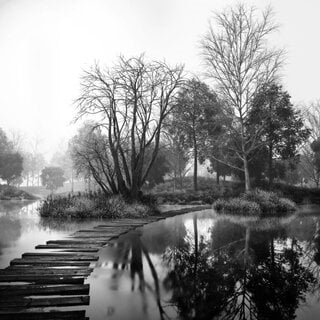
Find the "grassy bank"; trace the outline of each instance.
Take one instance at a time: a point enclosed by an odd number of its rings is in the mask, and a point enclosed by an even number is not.
[[[225,199],[218,199],[213,203],[213,207],[218,213],[222,213],[238,215],[248,215],[264,217],[267,216],[276,216],[287,213],[296,211],[296,204],[292,201],[290,199],[278,196],[276,193],[272,192],[265,191],[258,189],[254,190],[249,192],[244,193],[240,196],[235,198]]]
[[[314,188],[310,188],[298,186],[294,186],[281,183],[275,183],[273,187],[273,191],[281,193],[283,196],[288,198],[299,204],[306,204],[310,203],[315,204],[320,204],[320,189]]]
[[[198,191],[194,192],[192,188],[192,180],[189,176],[183,179],[183,189],[176,189],[173,192],[173,182],[169,181],[159,184],[149,192],[158,199],[158,204],[178,204],[182,205],[187,204],[210,204],[219,199],[228,199],[238,197],[244,193],[244,185],[242,182],[234,181],[220,181],[220,185],[217,185],[215,179],[209,178],[199,177],[198,182]],[[259,189],[271,191],[293,201],[298,204],[320,204],[320,188],[310,188],[299,186],[294,186],[283,183],[274,183],[271,190],[267,182],[262,182],[254,186]]]
[[[106,196],[100,192],[90,193],[79,193],[72,195],[57,195],[49,196],[44,200],[42,202],[38,210],[42,217],[65,218],[75,218],[79,219],[88,218],[106,218],[110,219],[134,217],[132,218],[145,217],[155,213],[155,207],[150,200],[147,204],[139,202],[125,200],[121,195],[114,195]]]
[[[0,200],[35,200],[38,198],[35,196],[31,195],[28,193],[13,186],[4,185],[0,185]]]
[[[151,194],[157,198],[157,204],[176,204],[180,205],[191,204],[197,205],[204,204],[212,204],[216,200],[222,198],[226,198],[235,197],[239,195],[244,191],[244,187],[242,183],[238,182],[225,181],[221,181],[218,186],[213,178],[206,178],[200,177],[198,183],[198,192],[193,191],[192,187],[192,183],[189,179],[185,179],[184,183],[185,189],[172,191],[172,183],[168,182],[161,184],[157,186],[152,190],[151,189]]]

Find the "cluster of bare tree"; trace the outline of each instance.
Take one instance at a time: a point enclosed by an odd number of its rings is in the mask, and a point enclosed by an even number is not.
[[[216,14],[201,42],[201,51],[206,67],[206,77],[214,86],[214,90],[198,79],[187,79],[184,75],[182,66],[171,67],[163,62],[146,60],[144,56],[126,58],[121,56],[114,67],[103,69],[97,64],[83,75],[81,84],[82,92],[77,101],[77,120],[90,117],[70,143],[71,155],[76,172],[93,178],[104,192],[120,193],[134,198],[138,197],[144,183],[154,183],[161,170],[180,183],[188,168],[188,160],[193,159],[194,187],[197,191],[197,161],[211,160],[211,170],[217,171],[217,175],[235,173],[244,179],[246,190],[250,190],[252,177],[256,179],[266,179],[271,184],[273,180],[280,177],[279,168],[284,162],[297,165],[302,143],[308,140],[311,129],[304,126],[303,114],[295,109],[290,100],[290,96],[281,86],[279,76],[285,55],[283,50],[268,46],[268,39],[278,28],[274,22],[272,10],[268,8],[259,15],[255,9],[239,4]],[[317,146],[316,142],[306,151],[316,153]],[[309,128],[312,124],[311,113],[309,113]]]
[[[183,82],[183,66],[170,67],[164,62],[147,62],[144,56],[127,59],[122,56],[113,68],[103,70],[97,65],[91,70],[85,73],[82,79],[82,94],[78,100],[78,107],[77,120],[88,115],[93,116],[94,122],[86,125],[84,129],[73,140],[72,145],[76,168],[81,171],[85,171],[91,174],[103,191],[108,192],[119,193],[136,198],[145,182],[158,154],[161,139],[161,133],[166,119],[171,111],[179,89]]]

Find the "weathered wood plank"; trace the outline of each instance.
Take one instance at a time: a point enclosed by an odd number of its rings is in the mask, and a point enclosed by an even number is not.
[[[80,233],[76,232],[70,237],[77,239],[81,238],[86,239],[88,239],[87,238],[91,240],[95,239],[99,240],[104,239],[107,241],[114,237],[121,235],[121,233],[84,233],[85,232]]]
[[[115,224],[109,223],[111,224],[107,224],[99,225],[93,228],[99,228],[116,227],[125,227],[123,226],[130,227],[135,227],[144,225],[150,222],[146,221],[136,221],[132,220],[134,221],[127,221],[119,222]]]
[[[92,269],[84,269],[80,270],[70,269],[59,269],[45,268],[41,270],[37,269],[35,271],[32,267],[27,270],[23,269],[15,269],[17,268],[12,269],[8,268],[10,269],[0,270],[0,275],[52,275],[56,275],[58,276],[69,275],[88,276],[92,271]]]
[[[83,249],[72,248],[68,249],[65,249],[57,251],[60,252],[67,252],[65,253],[69,252],[82,253],[95,253],[99,251],[99,249]]]
[[[56,249],[61,250],[56,252],[98,252],[101,247],[91,247],[84,245],[77,246],[75,245],[38,245],[34,248],[37,249],[46,249],[44,250],[52,249]]]
[[[88,255],[69,254],[67,253],[42,253],[37,252],[33,253],[25,253],[21,256],[25,259],[36,259],[36,258],[48,260],[61,260],[70,261],[68,260],[75,261],[97,261],[99,257],[98,256]]]
[[[0,275],[0,282],[30,282],[38,284],[81,284],[85,281],[83,276],[74,275],[76,276],[68,275],[35,275],[37,274],[29,275],[25,275],[22,274],[18,275]]]
[[[0,304],[0,310],[7,310],[11,308],[30,308],[41,307],[64,306],[70,306],[85,305],[89,305],[89,300],[90,300],[89,296],[73,296],[69,297],[61,297],[39,298],[21,298],[9,297]]]
[[[85,270],[93,271],[93,268],[91,268],[87,266],[57,266],[51,265],[47,266],[37,265],[33,265],[31,269],[30,265],[13,265],[1,270],[24,270],[24,272],[27,272],[29,270],[37,271],[38,270],[64,270],[87,271]]]
[[[83,233],[81,232],[88,233],[100,233],[102,234],[110,232],[113,233],[119,233],[131,230],[128,228],[104,228],[98,229],[100,228],[95,228],[93,229],[85,229],[77,231],[77,233]]]
[[[36,320],[34,319],[41,320],[58,320],[56,319],[65,320],[63,319],[72,320],[82,320],[86,319],[85,314],[85,310],[73,311],[61,311],[39,312],[22,312],[20,313],[15,310],[14,312],[1,312],[0,310],[0,319],[3,320]]]
[[[133,228],[135,228],[136,227],[129,224],[114,224],[112,225],[99,225],[94,227],[93,230],[100,230],[98,229],[107,230],[115,230],[119,228],[119,229],[123,229],[130,230]]]
[[[107,241],[105,240],[93,240],[85,239],[82,241],[78,239],[74,240],[51,240],[47,241],[48,246],[49,245],[53,244],[70,245],[82,245],[86,244],[89,246],[93,244],[96,245],[103,245],[107,243]]]
[[[46,266],[44,265],[53,266],[88,266],[90,265],[90,261],[78,261],[70,260],[70,261],[41,259],[15,259],[10,262],[10,265],[41,265]]]
[[[24,296],[33,295],[81,295],[79,294],[85,295],[89,294],[89,284],[79,284],[77,285],[13,285],[15,286],[10,285],[0,286],[0,300],[2,295],[9,296],[17,296],[26,295]]]

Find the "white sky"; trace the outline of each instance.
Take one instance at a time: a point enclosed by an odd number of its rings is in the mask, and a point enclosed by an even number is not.
[[[75,130],[75,125],[70,125],[74,112],[73,101],[77,98],[79,91],[79,79],[83,69],[88,68],[95,60],[110,66],[121,53],[127,56],[144,52],[151,59],[164,59],[171,64],[184,63],[187,71],[198,73],[203,71],[199,54],[199,40],[206,30],[213,11],[223,9],[226,5],[238,2],[231,0],[0,0],[0,126],[6,130],[16,129],[31,137],[41,135],[42,151],[51,154],[61,141],[67,141]],[[319,40],[320,24],[320,4],[318,0],[276,0],[270,1],[260,0],[244,3],[253,4],[258,8],[264,8],[270,3],[276,14],[276,20],[281,26],[280,31],[273,41],[285,47],[288,53],[287,63],[284,69],[283,83],[295,102],[308,102],[320,98],[318,78],[320,74],[320,44]]]

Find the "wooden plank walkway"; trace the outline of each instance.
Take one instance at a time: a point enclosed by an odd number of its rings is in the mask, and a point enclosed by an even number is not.
[[[0,270],[0,319],[24,319],[29,320],[33,319],[46,320],[66,319],[70,320],[75,319],[79,320],[88,319],[85,314],[85,309],[73,311],[63,311],[62,307],[70,306],[80,308],[90,304],[89,289],[89,284],[84,284],[85,279],[90,275],[98,258],[97,252],[111,240],[136,228],[174,215],[203,210],[210,207],[201,206],[201,207],[190,208],[164,213],[159,216],[153,216],[143,219],[125,219],[108,221],[91,229],[80,230],[72,234],[67,240],[50,240],[45,244],[38,245],[34,248],[40,251],[24,253],[21,258],[12,260],[9,267]],[[45,253],[41,250],[51,250]]]

